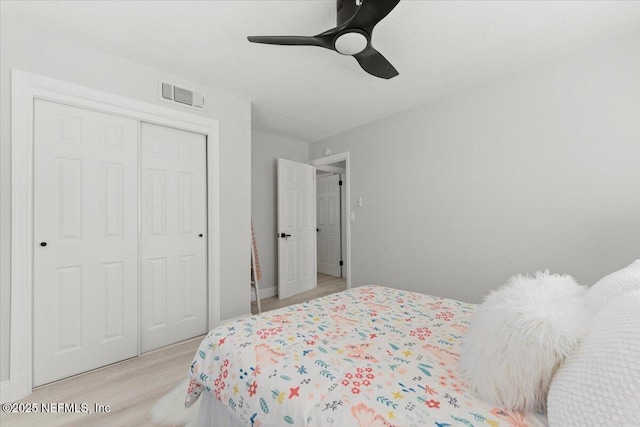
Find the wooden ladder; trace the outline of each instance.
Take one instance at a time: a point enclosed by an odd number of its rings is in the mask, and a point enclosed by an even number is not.
[[[254,229],[253,224],[251,224],[252,243],[251,248],[251,286],[254,290],[259,314],[261,313],[261,305],[259,293],[259,286],[258,282],[260,281],[262,276],[259,261]]]

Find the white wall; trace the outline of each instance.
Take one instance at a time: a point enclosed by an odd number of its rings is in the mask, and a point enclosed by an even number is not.
[[[252,135],[252,149],[251,153],[252,173],[252,215],[261,268],[263,275],[260,285],[261,297],[277,295],[277,241],[276,237],[277,229],[277,171],[276,164],[279,157],[295,161],[308,162],[308,144],[302,141],[269,134],[253,130]]]
[[[319,158],[327,146],[335,152],[351,151],[352,206],[357,218],[352,224],[352,277],[354,285],[374,283],[476,302],[515,273],[550,268],[552,272],[568,273],[587,286],[606,274],[640,257],[640,31],[600,44],[539,67],[510,76],[328,138],[310,145],[310,158]],[[363,208],[354,207],[358,195],[363,197]]]
[[[0,197],[1,240],[0,245],[0,313],[1,318],[0,337],[0,380],[7,380],[9,370],[10,264],[10,69],[14,68],[155,104],[160,102],[157,97],[158,78],[162,76],[203,91],[208,95],[206,116],[220,121],[221,268],[221,318],[226,319],[250,313],[249,273],[247,262],[250,248],[251,134],[251,110],[250,101],[216,89],[185,80],[127,60],[67,42],[9,22],[2,22],[0,33],[0,168],[1,172]],[[174,108],[198,114],[202,113],[178,106]],[[165,107],[171,104],[161,103]]]

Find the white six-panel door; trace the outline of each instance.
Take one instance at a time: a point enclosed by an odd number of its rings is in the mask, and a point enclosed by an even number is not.
[[[279,158],[277,165],[278,213],[278,298],[282,299],[312,289],[316,286],[316,243],[315,210],[315,167],[305,164]]]
[[[340,188],[339,183],[340,179],[340,175],[332,175],[317,178],[317,217],[317,260],[318,272],[338,277],[341,277],[340,254],[340,247],[341,243],[340,234]]]
[[[143,352],[206,333],[207,328],[206,235],[206,141],[203,135],[142,122],[141,133],[141,267],[141,348]]]
[[[34,387],[39,385],[138,355],[137,250],[138,245],[137,190],[138,121],[40,100],[36,100],[34,124]]]

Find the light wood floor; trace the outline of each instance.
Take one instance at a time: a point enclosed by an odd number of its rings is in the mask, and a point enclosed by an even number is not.
[[[41,426],[53,427],[64,426],[153,426],[150,416],[150,411],[153,404],[179,384],[187,375],[189,366],[203,337],[197,337],[138,357],[37,388],[31,395],[18,402],[23,403],[87,403],[92,411],[94,404],[109,405],[111,409],[108,414],[56,413],[25,413],[21,414],[7,413],[0,413],[0,423],[2,427]],[[276,297],[261,299],[263,312],[302,302],[341,291],[346,290],[346,279],[319,274],[317,288],[281,301]],[[252,302],[252,312],[257,313],[257,306]]]
[[[150,410],[154,403],[175,387],[187,377],[189,366],[203,337],[198,337],[138,357],[37,388],[31,395],[21,400],[22,403],[45,403],[49,402],[72,403],[87,403],[92,411],[94,404],[108,405],[112,408],[109,414],[55,413],[47,413],[0,414],[0,423],[2,427],[17,426],[44,426],[48,427],[67,426],[153,426],[150,415]]]
[[[311,290],[280,301],[277,296],[268,298],[261,299],[261,304],[262,312],[268,311],[307,301],[313,299],[346,290],[347,284],[346,278],[336,277],[320,273],[318,273],[318,286]],[[251,308],[252,314],[257,314],[258,312],[257,304],[255,301],[251,303]]]

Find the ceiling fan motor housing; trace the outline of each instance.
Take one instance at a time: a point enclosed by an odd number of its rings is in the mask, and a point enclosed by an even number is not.
[[[333,39],[334,47],[337,52],[344,55],[354,55],[364,50],[369,43],[369,36],[363,31],[357,31],[352,30],[348,31],[344,31]],[[350,20],[358,10],[363,0],[336,0],[337,18],[337,25],[339,26]]]
[[[338,26],[344,23],[354,16],[354,15],[360,6],[362,0],[336,0],[337,16],[337,24]]]

